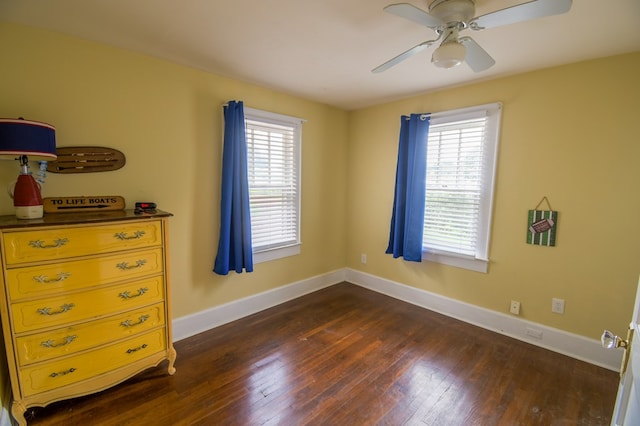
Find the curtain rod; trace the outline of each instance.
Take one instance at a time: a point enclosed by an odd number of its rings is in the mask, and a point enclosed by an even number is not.
[[[424,113],[419,116],[420,120],[424,121],[426,118],[431,116],[433,114],[426,113]],[[410,116],[404,116],[405,118],[405,120],[410,120]]]
[[[278,119],[278,118],[287,120],[296,121],[302,124],[306,123],[308,120],[301,118],[284,114],[271,112],[269,111],[261,110],[253,108],[246,106],[243,102],[245,112],[247,111],[256,113],[264,118]],[[225,103],[221,106],[228,107],[229,103]]]
[[[502,108],[502,102],[496,102],[492,103],[484,104],[469,107],[465,107],[452,110],[444,111],[440,111],[429,113],[423,113],[420,117],[422,120],[428,116],[432,119],[436,119],[442,117],[450,117],[460,115],[465,115],[469,114],[477,116],[485,116],[487,115],[486,111],[489,110],[498,109],[498,110]]]

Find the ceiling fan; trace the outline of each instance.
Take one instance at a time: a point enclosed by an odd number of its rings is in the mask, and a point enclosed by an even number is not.
[[[444,68],[451,68],[465,61],[474,72],[480,72],[486,70],[495,64],[495,60],[477,43],[470,36],[459,37],[459,32],[468,28],[476,31],[548,16],[565,13],[571,8],[572,0],[535,0],[492,12],[475,18],[475,0],[431,0],[427,12],[407,3],[392,4],[384,8],[386,12],[396,15],[432,29],[437,33],[436,39],[423,42],[417,45],[373,69],[372,73],[378,73],[386,70],[417,53],[440,41],[440,46],[433,52],[432,61],[436,66]]]

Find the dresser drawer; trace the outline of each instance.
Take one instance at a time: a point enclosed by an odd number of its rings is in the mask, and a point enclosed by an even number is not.
[[[92,254],[106,253],[129,249],[162,245],[161,225],[159,221],[145,221],[140,222],[104,225],[100,226],[45,229],[27,231],[9,232],[3,234],[3,244],[5,252],[5,263],[9,266],[22,263],[61,259]]]
[[[58,326],[144,306],[164,300],[164,284],[162,275],[150,278],[83,292],[71,293],[46,299],[21,302],[12,304],[11,309],[14,332],[19,333],[49,327]]]
[[[165,329],[159,329],[115,344],[61,359],[39,364],[21,369],[19,373],[24,397],[74,383],[103,374],[159,352],[166,350]]]
[[[75,353],[135,335],[165,324],[164,303],[159,303],[155,305],[94,321],[22,337],[16,338],[16,351],[18,356],[19,364],[23,366],[51,359],[56,357]]]
[[[106,284],[162,273],[163,267],[163,253],[161,247],[133,252],[128,252],[89,259],[73,261],[64,261],[59,263],[8,269],[6,274],[11,301],[60,294],[68,291],[91,287],[100,284]]]

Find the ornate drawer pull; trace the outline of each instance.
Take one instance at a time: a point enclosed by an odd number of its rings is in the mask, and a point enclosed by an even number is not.
[[[140,239],[141,237],[145,235],[145,231],[139,230],[134,232],[132,236],[127,236],[127,232],[122,232],[114,234],[114,235],[117,239],[124,240]]]
[[[128,319],[122,322],[121,323],[122,326],[127,327],[132,327],[137,326],[143,324],[146,320],[150,318],[150,315],[143,315],[139,317],[139,322],[135,323]]]
[[[53,279],[50,279],[46,276],[42,275],[33,277],[34,280],[42,284],[54,283],[63,281],[71,275],[70,273],[62,272],[58,273],[57,277]]]
[[[35,248],[40,248],[44,249],[53,248],[58,248],[63,246],[70,241],[66,238],[60,238],[62,239],[58,239],[54,240],[54,244],[50,245],[45,245],[45,242],[41,240],[31,241],[30,240],[29,245]]]
[[[37,312],[42,315],[47,315],[49,316],[61,314],[66,312],[72,309],[75,305],[72,303],[68,304],[64,304],[61,306],[61,310],[53,312],[51,312],[51,308],[47,307],[38,309]]]
[[[41,342],[41,346],[49,348],[53,348],[65,346],[69,344],[74,341],[77,337],[77,335],[71,335],[64,338],[64,342],[59,344],[55,344],[53,340],[49,340]]]
[[[116,267],[122,270],[128,270],[142,267],[144,265],[148,262],[147,261],[143,259],[141,259],[136,261],[135,265],[129,266],[128,262],[123,262],[116,265]]]
[[[70,369],[65,371],[59,372],[55,372],[50,374],[50,377],[55,378],[55,377],[64,376],[71,373],[75,372],[77,370],[74,368],[70,368]]]
[[[147,344],[144,344],[136,348],[131,348],[126,351],[129,354],[136,352],[147,347]]]
[[[126,291],[119,293],[119,297],[123,299],[129,299],[142,296],[142,295],[148,291],[148,288],[139,288],[137,294],[133,295],[128,291]]]

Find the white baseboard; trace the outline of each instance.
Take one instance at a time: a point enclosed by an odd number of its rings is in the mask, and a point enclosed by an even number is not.
[[[345,281],[345,268],[337,271],[296,282],[265,292],[254,295],[173,320],[173,340],[177,341],[247,316],[326,287]]]
[[[326,287],[345,281],[389,296],[495,332],[587,362],[615,371],[619,370],[623,351],[603,349],[599,341],[470,304],[440,295],[351,269],[346,268],[337,271],[296,282],[265,292],[254,295],[173,320],[173,333],[174,341],[180,340],[247,316]],[[539,340],[526,334],[528,328],[543,334]]]
[[[5,377],[5,385],[3,390],[2,388],[2,394],[0,397],[0,401],[2,405],[0,413],[0,426],[10,426],[14,425],[12,416],[9,410],[11,406],[12,400],[11,382],[8,377]]]
[[[398,299],[510,337],[599,366],[616,371],[620,370],[622,351],[603,349],[599,340],[591,339],[578,335],[470,304],[375,276],[351,269],[346,269],[346,281]],[[532,329],[542,333],[542,337],[538,339],[526,335],[527,329]]]

